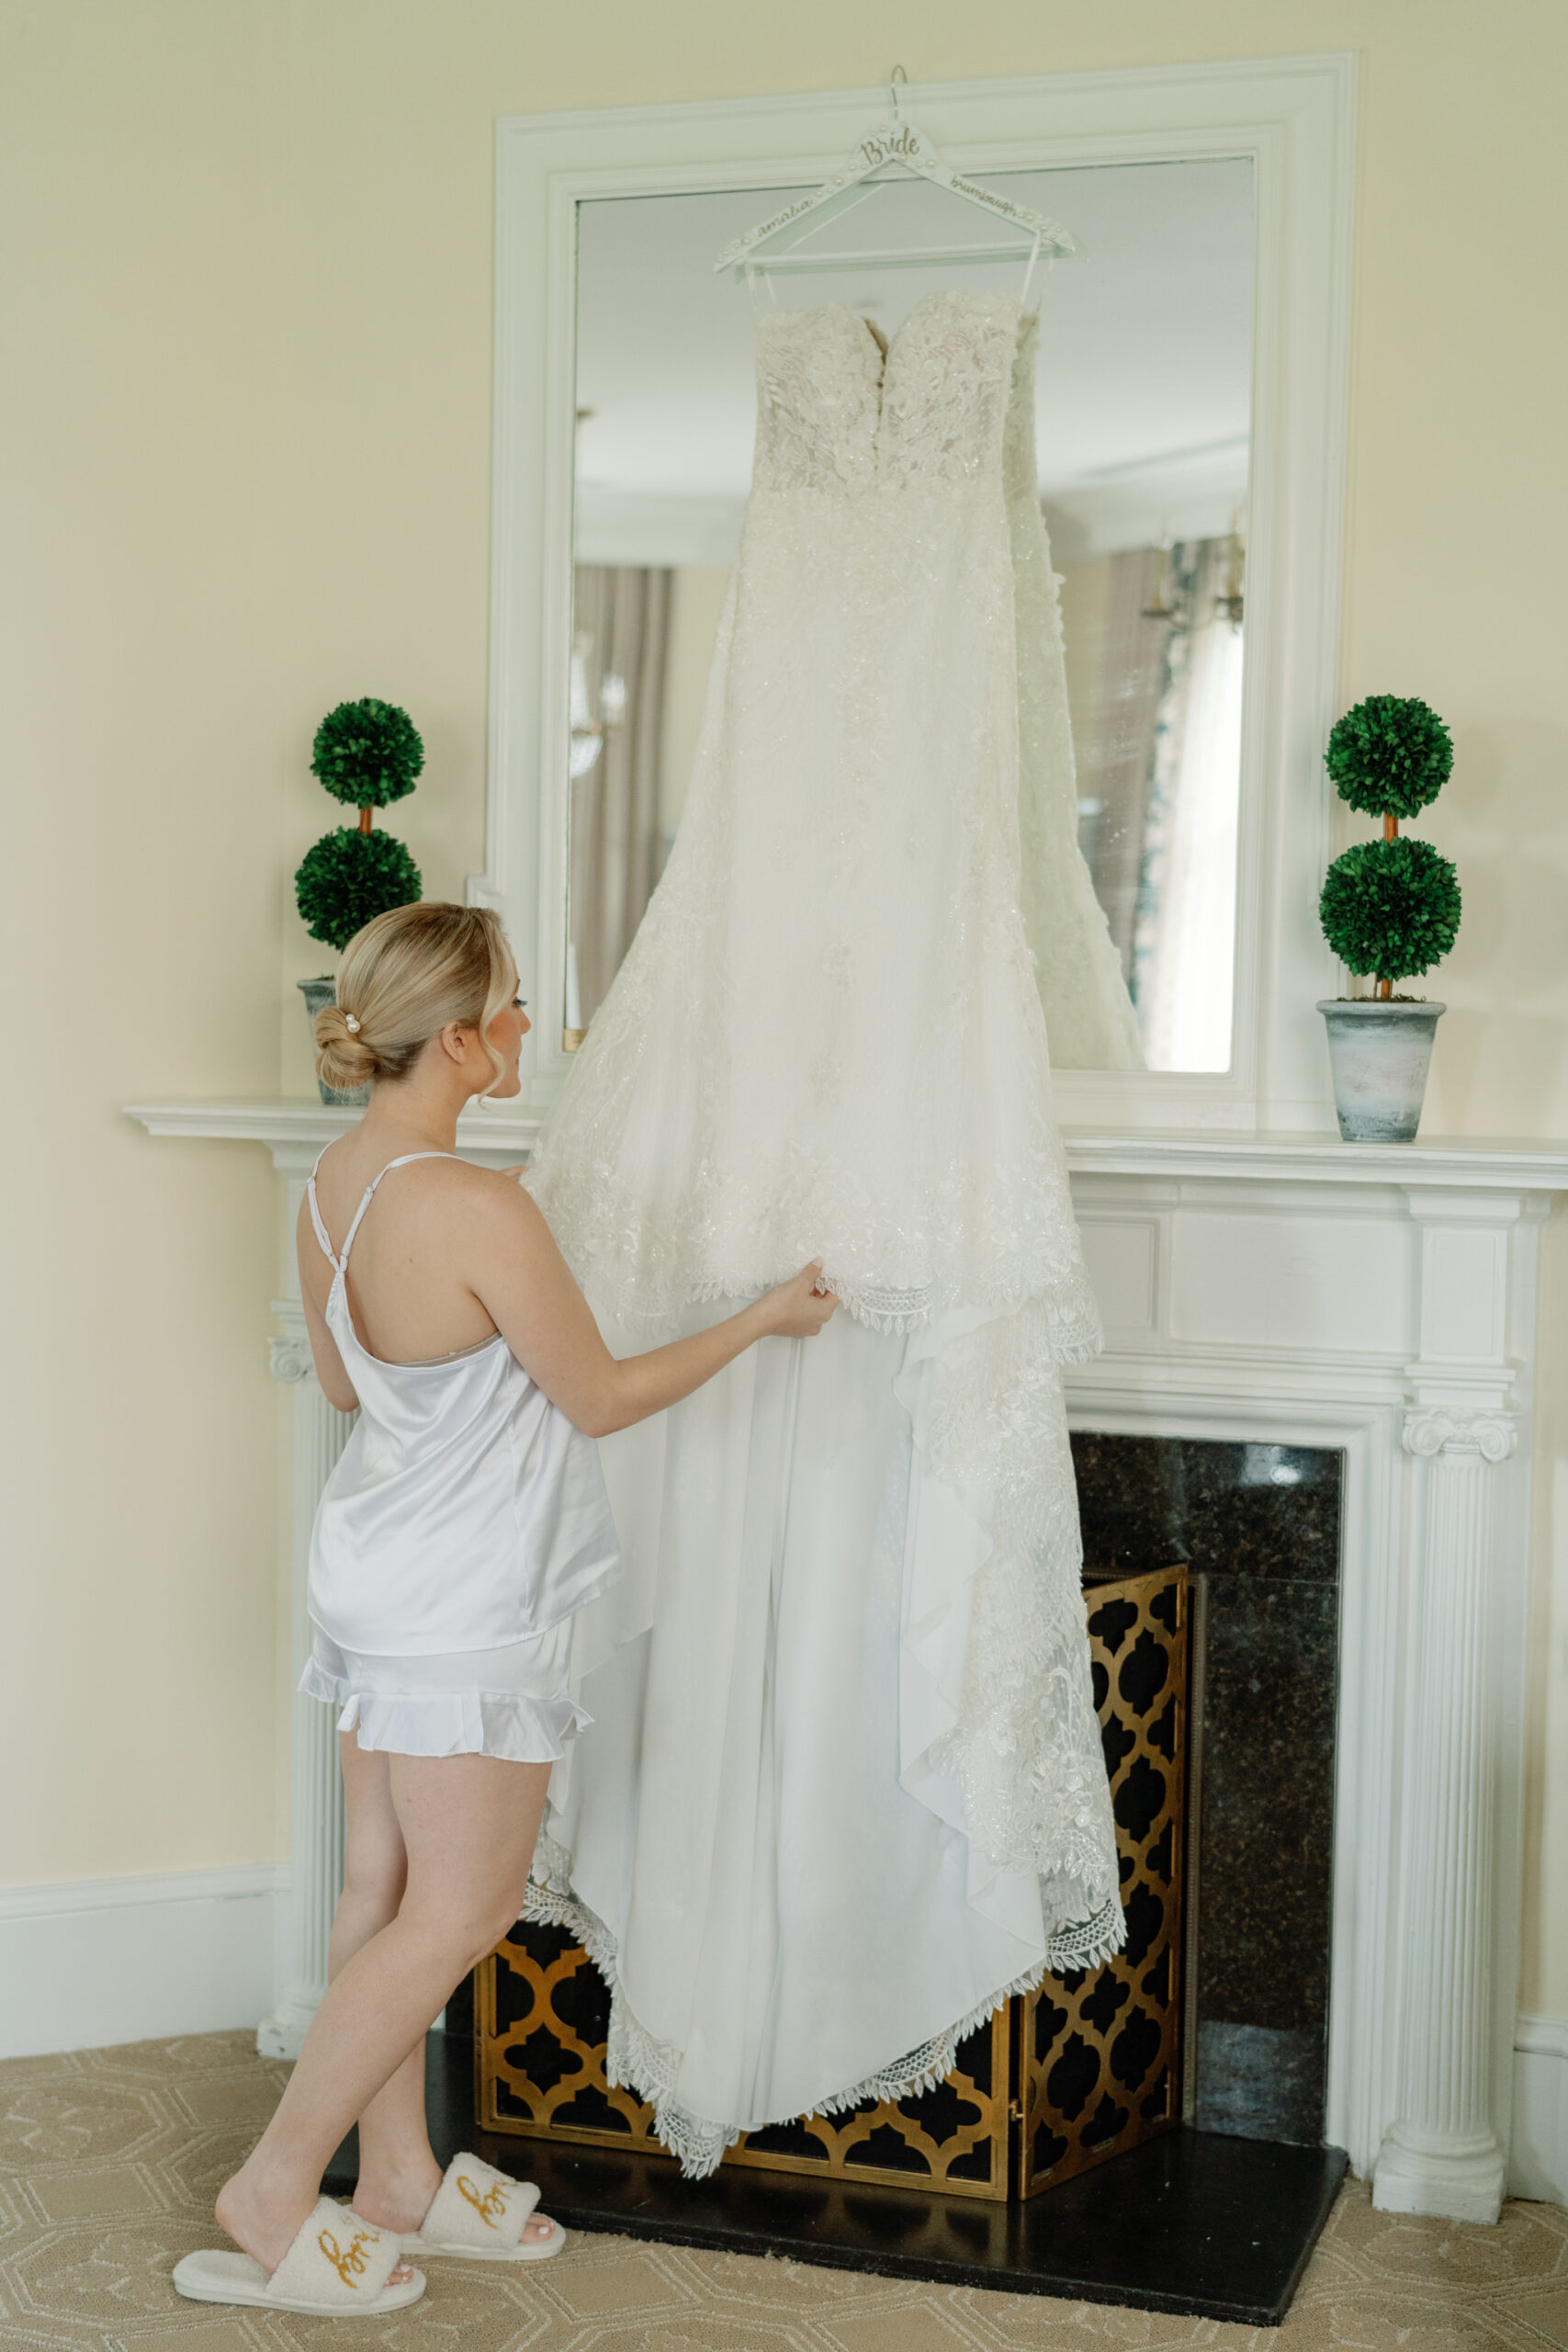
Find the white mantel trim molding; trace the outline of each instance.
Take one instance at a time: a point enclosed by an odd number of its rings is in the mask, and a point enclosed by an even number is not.
[[[1076,1206],[1107,1323],[1106,1352],[1068,1377],[1069,1417],[1080,1429],[1343,1450],[1341,1629],[1327,2125],[1385,2209],[1495,2221],[1518,2091],[1519,2122],[1509,2178],[1525,2194],[1562,2195],[1568,2047],[1550,2020],[1520,2026],[1514,2015],[1523,1825],[1522,1732],[1537,1237],[1555,1194],[1568,1192],[1568,1144],[1453,1137],[1398,1146],[1346,1145],[1332,1136],[1078,1131],[1066,1135]],[[288,2054],[320,1996],[341,1848],[329,1711],[298,1701],[294,1734],[294,1871],[288,1960],[262,2046]],[[153,1136],[265,1143],[288,1183],[292,1216],[315,1154],[356,1116],[304,1101],[141,1103],[131,1112]],[[304,1562],[315,1499],[349,1428],[313,1381],[298,1296],[276,1301],[272,1364],[296,1396],[294,1650],[304,1654]],[[501,1108],[462,1121],[458,1148],[486,1165],[515,1163],[535,1140],[538,1112]]]

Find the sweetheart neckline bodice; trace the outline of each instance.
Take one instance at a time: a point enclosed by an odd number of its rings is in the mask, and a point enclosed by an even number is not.
[[[757,321],[759,344],[782,324],[842,315],[855,322],[870,345],[881,355],[884,364],[889,362],[924,312],[944,307],[982,315],[987,312],[1007,312],[1019,323],[1035,319],[1037,313],[1025,311],[1016,296],[953,288],[934,288],[919,298],[887,339],[885,350],[872,322],[851,304],[840,301],[760,312]]]
[[[884,348],[869,321],[845,302],[761,314],[757,341],[758,426],[752,492],[860,497],[870,490],[945,492],[962,483],[987,492],[1000,481],[1005,422],[1015,391],[1023,391],[1032,350],[1034,318],[1014,296],[940,288],[919,298]]]

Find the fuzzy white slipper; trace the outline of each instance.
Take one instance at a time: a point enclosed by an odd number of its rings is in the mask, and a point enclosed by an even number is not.
[[[461,2153],[454,2158],[418,2232],[402,2237],[403,2253],[502,2262],[536,2261],[551,2257],[564,2246],[565,2232],[554,2222],[548,2238],[525,2241],[522,2234],[538,2202],[541,2192],[536,2184],[516,2181],[470,2154]]]
[[[270,2277],[259,2263],[239,2251],[206,2250],[185,2256],[175,2267],[172,2279],[179,2294],[198,2301],[257,2306],[322,2317],[363,2316],[404,2309],[423,2296],[426,2282],[419,2271],[400,2286],[387,2283],[402,2253],[398,2234],[378,2229],[347,2208],[322,2196]]]

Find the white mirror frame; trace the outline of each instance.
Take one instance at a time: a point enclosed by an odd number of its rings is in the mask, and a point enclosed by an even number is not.
[[[1246,666],[1233,1067],[1227,1074],[1061,1071],[1056,1081],[1063,1123],[1078,1126],[1304,1130],[1334,1125],[1318,1000],[1340,985],[1314,914],[1329,843],[1330,794],[1321,755],[1337,707],[1354,122],[1354,58],[1337,55],[911,87],[908,109],[958,169],[974,172],[1247,155],[1255,164],[1256,288]],[[567,866],[568,696],[572,542],[577,204],[585,198],[808,184],[824,179],[886,106],[883,89],[503,119],[498,124],[494,468],[487,865],[468,896],[502,912],[536,1013],[523,1068],[527,1105],[547,1108],[571,1063],[561,1044]]]

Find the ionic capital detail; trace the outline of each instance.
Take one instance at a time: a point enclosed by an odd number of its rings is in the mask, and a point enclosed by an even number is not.
[[[1441,1453],[1478,1453],[1490,1464],[1501,1463],[1516,1450],[1517,1434],[1511,1417],[1490,1410],[1468,1411],[1422,1406],[1407,1412],[1403,1433],[1404,1448],[1418,1457],[1430,1458]]]
[[[308,1339],[295,1336],[273,1336],[268,1340],[269,1368],[273,1377],[282,1383],[295,1384],[310,1376],[313,1371],[313,1361]]]

